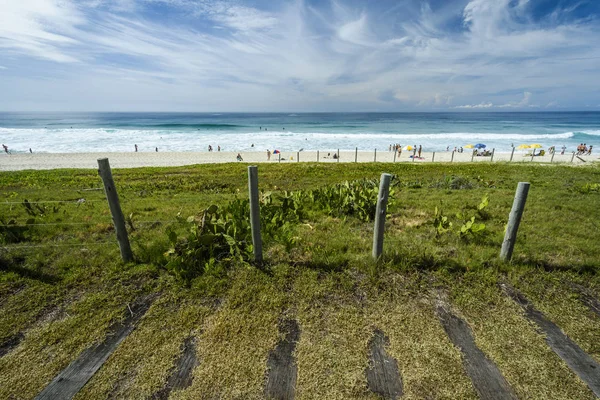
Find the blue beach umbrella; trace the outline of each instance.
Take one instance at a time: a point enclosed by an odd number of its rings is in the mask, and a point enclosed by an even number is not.
[[[481,143],[478,144],[477,145],[476,143],[475,148],[479,149],[486,148],[486,145]]]

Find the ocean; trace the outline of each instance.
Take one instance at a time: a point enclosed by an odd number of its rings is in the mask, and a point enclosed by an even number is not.
[[[547,112],[507,113],[457,112],[453,113],[0,113],[0,141],[15,153],[32,152],[57,153],[84,152],[130,152],[137,143],[140,151],[207,151],[209,144],[216,150],[241,152],[279,149],[283,151],[314,150],[388,150],[390,144],[411,145],[422,145],[425,151],[441,151],[471,144],[482,143],[498,152],[509,152],[512,145],[540,143],[544,148],[554,146],[558,149],[564,145],[570,153],[581,143],[596,146],[600,141],[600,112]]]

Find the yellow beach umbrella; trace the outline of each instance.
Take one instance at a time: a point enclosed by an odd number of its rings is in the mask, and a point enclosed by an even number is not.
[[[413,150],[413,146],[409,145],[408,145],[404,147],[403,150],[408,151],[409,151]]]
[[[541,148],[544,147],[540,144],[532,144],[531,143],[530,148]]]
[[[469,144],[463,147],[466,148],[470,149],[474,148],[474,145],[473,144]]]
[[[526,149],[530,148],[530,145],[526,144],[522,144],[518,146],[517,145],[517,149]]]

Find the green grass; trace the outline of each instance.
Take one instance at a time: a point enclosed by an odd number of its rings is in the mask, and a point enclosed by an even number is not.
[[[378,179],[382,171],[394,174],[394,198],[388,210],[384,254],[378,265],[371,260],[372,224],[350,216],[328,215],[317,207],[306,206],[306,216],[291,229],[292,242],[273,238],[265,242],[265,263],[262,267],[231,260],[203,275],[184,282],[165,269],[169,230],[183,236],[186,226],[175,219],[199,214],[211,204],[223,205],[237,198],[247,198],[247,168],[242,164],[228,164],[170,168],[147,168],[112,171],[124,213],[131,223],[128,228],[136,263],[122,264],[108,208],[97,171],[84,170],[0,172],[0,217],[3,223],[34,224],[0,237],[0,343],[22,332],[23,342],[0,360],[0,397],[32,398],[85,348],[102,340],[111,324],[124,316],[128,305],[142,296],[157,294],[157,299],[139,325],[84,388],[77,398],[149,397],[164,385],[186,337],[194,334],[200,364],[194,371],[193,386],[172,394],[171,398],[262,398],[268,354],[280,337],[277,323],[286,316],[297,319],[302,333],[296,351],[298,367],[297,398],[374,398],[366,388],[367,344],[376,326],[390,337],[388,352],[398,360],[407,398],[476,398],[475,392],[462,366],[461,355],[446,336],[434,312],[438,294],[446,293],[453,309],[470,324],[477,344],[496,364],[521,398],[593,398],[591,392],[547,346],[542,335],[523,316],[522,311],[498,288],[498,282],[509,281],[595,359],[600,360],[600,319],[583,306],[573,282],[600,298],[600,230],[595,215],[600,193],[584,189],[586,184],[600,183],[600,170],[595,166],[578,167],[493,164],[303,164],[259,166],[259,188],[265,192],[306,191],[358,179]],[[501,263],[497,258],[518,181],[532,182],[512,264]],[[485,234],[464,239],[456,233],[471,215],[486,225]],[[439,235],[433,224],[436,206],[454,223],[451,231]],[[490,198],[484,215],[477,214],[476,208],[484,195]],[[22,201],[70,201],[40,204],[27,211]]]

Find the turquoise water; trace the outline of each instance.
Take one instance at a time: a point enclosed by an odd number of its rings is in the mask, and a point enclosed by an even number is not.
[[[451,148],[480,143],[500,151],[511,151],[511,145],[539,143],[545,148],[553,145],[559,148],[565,145],[570,152],[580,143],[596,145],[600,140],[600,112],[506,113],[451,113],[263,113],[259,114],[241,113],[21,113],[0,113],[0,140],[14,152],[27,152],[29,148],[36,152],[79,152],[132,151],[135,143],[143,151],[155,151],[156,146],[162,151],[205,151],[210,144],[216,150],[219,145],[223,151],[242,151],[280,149],[285,151],[351,149],[357,147],[361,150],[388,149],[389,144],[422,145],[425,151],[439,151]]]

